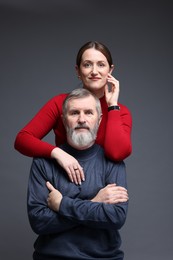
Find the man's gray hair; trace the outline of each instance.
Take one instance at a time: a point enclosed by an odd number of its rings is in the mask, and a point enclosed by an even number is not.
[[[70,93],[68,95],[65,99],[63,103],[62,112],[64,117],[66,117],[67,112],[67,108],[69,100],[74,99],[78,99],[87,97],[91,96],[95,99],[96,103],[96,109],[99,117],[101,116],[102,112],[101,108],[100,101],[95,95],[88,90],[83,88],[77,88],[79,89],[75,89]]]

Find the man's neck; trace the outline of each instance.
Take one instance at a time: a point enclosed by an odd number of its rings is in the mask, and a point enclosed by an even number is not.
[[[95,142],[96,141],[91,142],[91,143],[84,146],[79,146],[75,144],[70,140],[67,140],[67,143],[72,147],[78,150],[85,150],[91,147]]]

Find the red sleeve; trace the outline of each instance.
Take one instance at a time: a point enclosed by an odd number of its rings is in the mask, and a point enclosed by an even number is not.
[[[116,110],[112,110],[108,112],[108,116],[107,120],[105,136],[104,143],[104,147],[106,155],[107,156],[111,159],[119,161],[123,160],[129,156],[131,154],[132,150],[131,138],[132,120],[131,114],[129,110],[124,106],[120,104],[120,111]]]
[[[16,150],[17,150],[21,153],[27,156],[34,157],[50,157],[51,152],[56,146],[48,143],[42,140],[53,128],[55,131],[55,127],[58,127],[58,121],[61,129],[60,128],[61,135],[65,136],[65,132],[63,131],[62,130],[62,121],[61,117],[62,109],[62,105],[63,101],[67,95],[68,94],[62,94],[60,95],[55,97],[48,101],[33,118],[17,135],[16,137],[14,146]]]

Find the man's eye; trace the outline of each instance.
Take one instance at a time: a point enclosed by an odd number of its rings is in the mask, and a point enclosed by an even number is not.
[[[94,113],[91,111],[86,111],[86,114],[91,115]]]
[[[77,115],[79,113],[77,111],[73,111],[72,110],[71,115]]]

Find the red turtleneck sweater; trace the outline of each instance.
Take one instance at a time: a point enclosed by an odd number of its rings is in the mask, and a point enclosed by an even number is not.
[[[62,112],[62,104],[65,98],[69,94],[61,94],[54,97],[46,103],[28,124],[17,134],[15,142],[15,149],[21,153],[27,156],[34,157],[50,157],[51,153],[53,149],[66,141],[66,132],[62,120],[61,116]],[[111,159],[119,161],[123,160],[131,154],[132,148],[131,141],[131,137],[132,119],[130,111],[123,104],[119,104],[121,110],[112,110],[108,112],[108,107],[104,96],[100,99],[102,110],[103,116],[98,132],[96,142],[104,148],[106,156],[107,156]],[[55,145],[50,144],[42,140],[52,129],[55,134]]]

